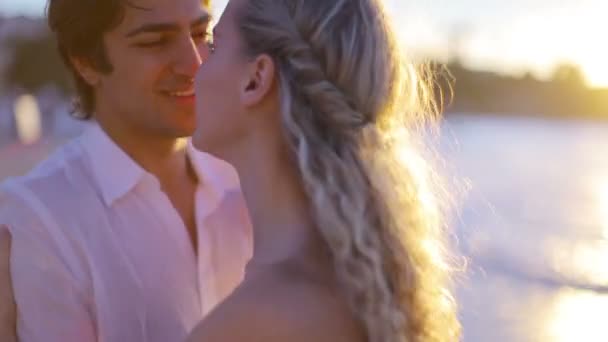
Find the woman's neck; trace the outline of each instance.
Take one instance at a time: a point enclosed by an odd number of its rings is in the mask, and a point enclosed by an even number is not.
[[[239,162],[234,162],[241,179],[241,185],[249,210],[253,225],[254,235],[254,252],[252,263],[267,264],[273,264],[295,256],[308,250],[318,244],[318,239],[311,212],[308,198],[301,183],[298,173],[293,164],[279,157],[280,153],[273,153],[268,150],[258,148],[242,155],[246,158],[239,158]]]

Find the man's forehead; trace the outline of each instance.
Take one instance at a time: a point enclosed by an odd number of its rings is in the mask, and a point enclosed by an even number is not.
[[[130,0],[125,6],[125,15],[121,26],[126,29],[133,26],[148,23],[182,23],[186,24],[205,16],[210,16],[210,11],[204,4],[208,1],[194,0]]]

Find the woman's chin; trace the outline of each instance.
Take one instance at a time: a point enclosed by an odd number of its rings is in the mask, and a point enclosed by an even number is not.
[[[203,138],[203,133],[199,130],[201,129],[196,129],[192,135],[192,144],[197,150],[207,152],[204,139]]]
[[[208,153],[212,153],[214,149],[213,145],[209,139],[209,133],[203,129],[197,128],[192,135],[192,146],[198,150],[204,152]]]
[[[224,158],[222,149],[217,147],[217,145],[212,143],[206,139],[204,133],[202,135],[197,129],[192,137],[192,144],[194,148],[201,152],[207,153],[212,156],[223,160]]]

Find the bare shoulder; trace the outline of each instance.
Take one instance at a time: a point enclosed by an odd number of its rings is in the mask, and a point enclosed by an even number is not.
[[[363,333],[343,301],[329,288],[290,271],[285,272],[283,266],[249,275],[241,286],[196,327],[189,339],[190,342],[213,342],[217,341],[228,342],[257,342],[290,341],[294,342],[315,341],[320,342],[365,341]]]

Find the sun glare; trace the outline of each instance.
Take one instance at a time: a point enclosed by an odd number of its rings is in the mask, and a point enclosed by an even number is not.
[[[575,16],[575,18],[579,18],[574,25],[563,25],[569,29],[575,30],[578,39],[571,46],[574,59],[580,65],[589,85],[593,87],[608,87],[608,45],[605,38],[606,28],[606,21],[605,17],[608,12],[608,3],[604,0],[589,3],[584,7],[580,16]]]
[[[556,6],[543,12],[533,13],[521,17],[513,28],[508,28],[504,33],[504,37],[509,43],[509,48],[501,54],[506,63],[513,63],[517,65],[525,64],[546,77],[550,77],[556,66],[562,63],[569,63],[579,67],[589,86],[596,87],[608,87],[608,44],[604,44],[605,21],[604,14],[608,12],[608,4],[600,2],[583,2],[567,7]]]
[[[589,86],[594,87],[608,88],[608,45],[598,46],[598,50],[589,52],[589,56],[583,56],[582,58],[581,65],[585,76]]]
[[[411,14],[397,6],[399,16],[408,15],[408,20],[398,21],[399,29],[414,48],[440,55],[449,47],[458,48],[453,53],[459,53],[467,65],[477,69],[484,69],[516,74],[532,71],[535,75],[544,79],[549,79],[560,64],[567,63],[579,67],[588,85],[592,87],[608,87],[608,46],[605,42],[606,23],[605,16],[608,11],[608,1],[602,0],[557,2],[553,5],[521,12],[512,17],[506,17],[493,24],[486,23],[483,29],[462,30],[463,36],[458,35],[458,27],[440,30],[441,25],[433,25],[430,20],[422,21],[416,19],[418,12]],[[443,40],[435,38],[443,35]],[[431,13],[428,18],[434,18]]]
[[[545,334],[545,341],[556,342],[576,342],[580,341],[591,342],[601,342],[608,341],[608,331],[606,328],[606,317],[608,317],[608,296],[604,295],[600,295],[590,292],[571,290],[562,290],[555,302],[555,306],[547,324]]]

